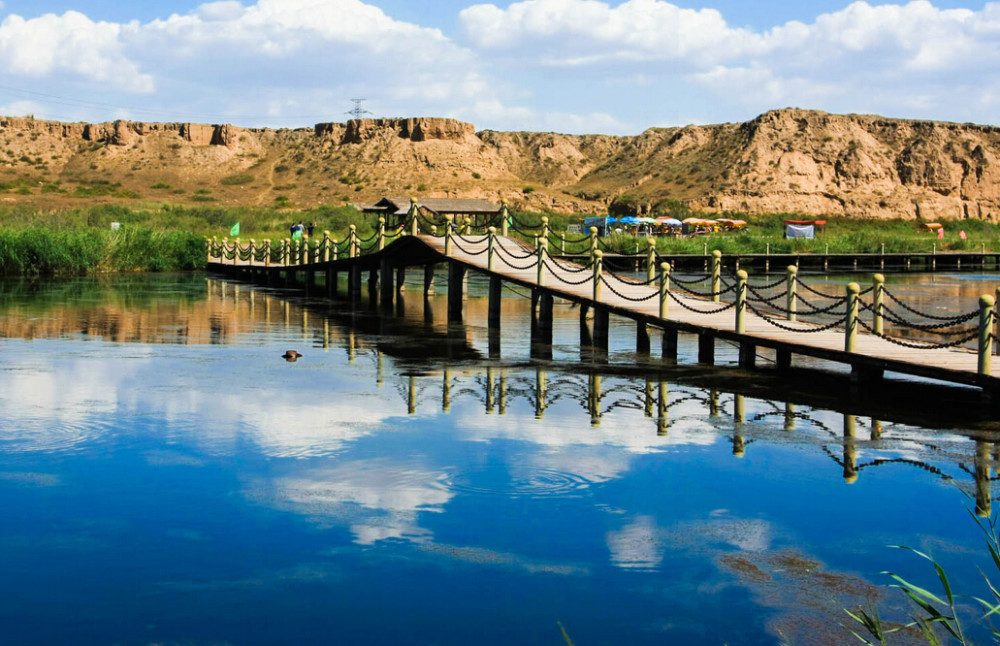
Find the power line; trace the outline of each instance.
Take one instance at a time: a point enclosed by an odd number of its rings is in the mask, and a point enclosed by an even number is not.
[[[363,103],[368,100],[364,98],[350,100],[355,103],[355,108],[345,113],[357,119],[362,119],[366,115],[372,115],[373,113],[363,108]]]

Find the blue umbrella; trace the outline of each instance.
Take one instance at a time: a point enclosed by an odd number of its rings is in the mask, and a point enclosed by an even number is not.
[[[636,224],[640,224],[641,222],[639,218],[632,216],[626,216],[619,219],[618,222],[622,224],[629,224],[627,225]]]

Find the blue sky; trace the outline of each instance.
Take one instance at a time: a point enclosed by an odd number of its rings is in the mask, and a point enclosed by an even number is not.
[[[695,4],[654,0],[528,0],[477,4],[455,0],[226,0],[220,2],[5,0],[0,17],[0,113],[67,120],[211,121],[251,126],[302,127],[320,121],[343,120],[354,96],[368,97],[367,107],[378,116],[449,116],[474,123],[478,128],[631,134],[649,127],[747,120],[769,109],[793,106],[837,112],[879,113],[888,116],[996,123],[1000,95],[1000,4],[920,0],[904,4],[823,0],[754,3],[725,0]]]

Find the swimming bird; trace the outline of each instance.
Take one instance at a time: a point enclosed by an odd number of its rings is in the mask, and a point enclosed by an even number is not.
[[[304,356],[298,352],[294,350],[287,350],[282,356],[286,361],[291,362],[295,362],[299,358]]]

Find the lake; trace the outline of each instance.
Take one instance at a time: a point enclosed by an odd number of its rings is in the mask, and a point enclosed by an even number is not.
[[[911,609],[883,570],[932,588],[935,574],[927,562],[889,545],[910,545],[941,561],[959,592],[987,596],[980,569],[999,579],[971,511],[992,512],[998,423],[926,398],[919,382],[907,385],[913,397],[876,409],[810,372],[793,379],[695,365],[696,342],[682,335],[677,365],[635,354],[633,324],[613,319],[608,356],[580,352],[577,310],[557,304],[550,360],[531,359],[529,297],[506,292],[501,359],[490,359],[483,286],[473,279],[464,326],[448,326],[443,296],[424,300],[413,283],[392,317],[194,274],[3,283],[0,321],[0,583],[3,644],[703,644],[850,644],[845,608],[877,603],[886,617],[903,619]],[[940,311],[965,311],[998,282],[993,275],[893,276],[891,286]],[[291,348],[304,355],[294,362],[281,358]],[[736,364],[734,347],[719,362]]]

